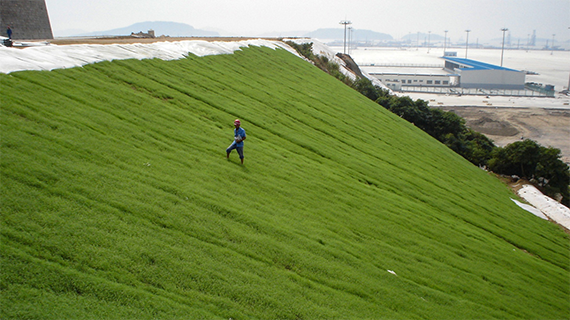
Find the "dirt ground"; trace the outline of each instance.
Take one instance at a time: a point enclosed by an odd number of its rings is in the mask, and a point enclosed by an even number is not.
[[[442,110],[454,112],[466,120],[466,125],[474,130],[484,134],[495,142],[496,146],[503,146],[516,141],[527,138],[535,141],[544,146],[557,148],[561,150],[563,161],[570,164],[570,110],[558,109],[526,108],[516,108],[512,107],[506,108],[473,107],[457,106],[450,106],[448,107],[440,107]]]

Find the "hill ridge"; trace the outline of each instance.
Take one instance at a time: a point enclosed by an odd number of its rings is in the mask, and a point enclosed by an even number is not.
[[[512,194],[504,185],[413,126],[284,49],[250,46],[232,54],[200,57],[191,54],[182,59],[167,61],[156,59],[107,61],[75,68],[0,74],[1,125],[2,263],[0,304],[2,318],[137,318],[454,318],[460,313],[465,318],[558,318],[568,316],[568,235],[549,223],[526,213],[511,201]],[[247,133],[244,167],[235,156],[226,161],[224,150],[231,141],[232,121],[239,116]]]

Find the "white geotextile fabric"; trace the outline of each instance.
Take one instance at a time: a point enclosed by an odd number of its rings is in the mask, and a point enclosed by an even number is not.
[[[533,206],[538,209],[547,216],[561,225],[570,230],[570,209],[561,204],[553,199],[548,197],[543,194],[535,187],[531,185],[524,185],[518,192],[519,196],[529,202]]]
[[[530,205],[525,204],[518,201],[514,199],[510,199],[514,202],[520,207],[525,210],[543,219],[548,220],[548,217],[545,215],[538,209]]]
[[[164,60],[171,60],[182,59],[190,53],[200,56],[223,54],[229,54],[248,46],[265,46],[273,49],[282,48],[299,57],[298,53],[284,42],[258,39],[254,40],[232,41],[217,41],[191,40],[158,42],[145,44],[138,43],[132,44],[112,44],[106,45],[90,44],[68,45],[40,45],[22,48],[0,46],[0,73],[8,73],[26,70],[48,70],[77,67],[96,62],[129,59],[147,59],[158,58]],[[304,38],[305,39],[284,39],[284,41],[292,41],[299,44],[313,42],[313,54],[324,56],[338,64],[342,73],[355,81],[357,77],[346,66],[345,62],[337,56],[335,51],[317,40]],[[383,83],[363,71],[364,75],[376,85],[386,89]]]
[[[224,42],[220,41],[211,42],[200,40],[193,40],[166,42],[158,42],[146,44],[120,44],[100,45],[92,44],[70,45],[50,45],[21,48],[0,46],[0,73],[28,70],[48,70],[77,67],[96,62],[127,59],[147,59],[158,58],[164,60],[171,60],[182,59],[190,53],[200,56],[223,54],[231,54],[235,51],[248,46],[265,46],[273,49],[282,48],[296,55],[296,51],[282,42],[259,39],[255,40],[233,41]]]

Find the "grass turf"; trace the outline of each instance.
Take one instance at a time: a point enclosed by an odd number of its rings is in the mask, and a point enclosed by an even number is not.
[[[0,76],[1,117],[1,212],[0,317],[4,319],[183,318],[346,319],[385,318],[417,319],[500,318],[550,319],[570,317],[569,237],[556,226],[521,210],[509,199],[514,196],[499,181],[469,163],[421,131],[321,71],[284,50],[250,47],[234,54],[168,61],[155,59],[103,62],[79,68],[46,72],[19,72]],[[239,117],[247,133],[244,167],[235,153],[226,161],[225,150],[232,138],[232,121]]]

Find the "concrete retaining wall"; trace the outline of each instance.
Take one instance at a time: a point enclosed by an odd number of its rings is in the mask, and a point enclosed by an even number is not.
[[[53,39],[53,35],[46,6],[45,0],[0,0],[0,35],[7,37],[7,27],[10,26],[13,32],[12,37],[15,40],[51,39]]]

